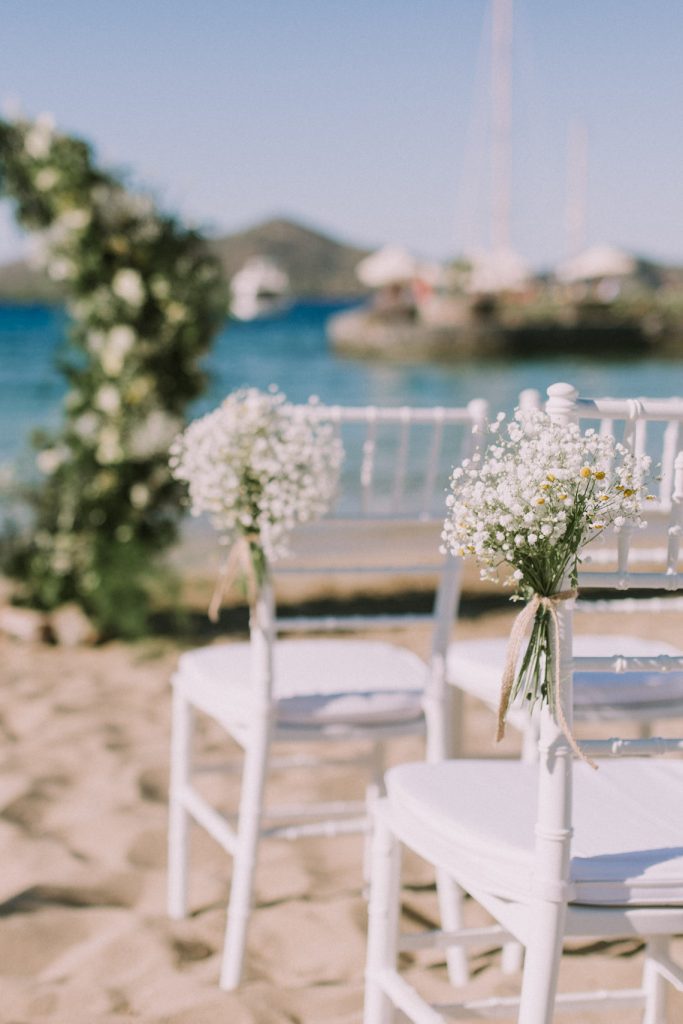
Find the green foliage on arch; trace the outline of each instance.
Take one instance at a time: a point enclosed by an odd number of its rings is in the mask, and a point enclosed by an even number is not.
[[[48,610],[74,600],[96,621],[103,635],[132,635],[143,630],[149,606],[149,582],[160,555],[175,540],[181,508],[179,490],[167,467],[168,445],[182,424],[187,404],[201,393],[205,381],[199,363],[226,314],[226,299],[222,271],[199,234],[157,210],[150,197],[129,191],[121,177],[98,168],[91,149],[84,141],[57,133],[48,117],[30,121],[0,121],[0,194],[13,200],[18,223],[38,236],[46,272],[66,288],[71,327],[61,366],[69,384],[62,425],[55,434],[36,440],[43,479],[32,495],[32,529],[5,545],[5,570],[20,582],[20,600],[31,606]]]

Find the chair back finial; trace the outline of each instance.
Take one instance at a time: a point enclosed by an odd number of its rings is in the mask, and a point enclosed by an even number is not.
[[[569,423],[577,417],[577,407],[578,391],[571,384],[564,382],[558,382],[548,387],[547,391],[548,399],[546,405],[546,411],[554,422],[563,423]]]

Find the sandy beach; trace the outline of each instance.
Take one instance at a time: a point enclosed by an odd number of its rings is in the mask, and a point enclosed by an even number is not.
[[[202,642],[211,639],[199,610],[181,640],[160,634],[134,644],[111,643],[95,648],[64,648],[0,639],[3,684],[0,694],[4,768],[0,781],[0,839],[4,856],[0,884],[0,1018],[3,1024],[117,1024],[122,1021],[180,1024],[359,1024],[362,1009],[366,906],[362,891],[360,837],[265,842],[261,849],[245,982],[239,993],[221,993],[217,981],[231,863],[199,828],[194,835],[190,918],[172,923],[165,914],[166,808],[170,700],[169,679],[180,650],[192,645],[192,622],[204,624]],[[630,941],[574,943],[562,966],[562,988],[637,986],[643,957],[639,943]],[[432,871],[408,857],[404,913],[407,927],[437,920]],[[273,779],[274,800],[292,786],[311,796],[358,792],[352,749],[346,775],[303,772]],[[467,702],[467,753],[473,756],[514,756],[518,746],[514,734],[494,748],[492,714]],[[509,628],[512,611],[474,598],[465,601],[458,629],[461,636],[497,635]],[[468,994],[513,993],[516,980],[502,976],[497,950],[486,948],[474,953]],[[422,954],[406,968],[437,998],[451,998],[441,954]],[[207,725],[200,730],[203,753],[216,757],[227,748],[221,731]],[[416,627],[401,633],[401,642],[424,655],[428,644],[426,631]],[[229,803],[236,795],[236,779],[220,775],[212,788],[215,798]],[[420,758],[421,744],[412,740],[392,745],[391,760]],[[676,637],[676,615],[661,614],[654,629],[662,639]],[[683,1020],[683,996],[671,993],[669,1022]],[[656,731],[675,736],[682,723],[661,722]],[[485,921],[484,913],[469,902],[469,920]],[[639,1013],[620,1012],[620,1024],[639,1021]],[[228,613],[229,639],[242,635]],[[567,1015],[568,1024],[578,1024],[586,1017]],[[581,628],[591,631],[590,617],[581,617]],[[606,625],[618,632],[617,616]]]

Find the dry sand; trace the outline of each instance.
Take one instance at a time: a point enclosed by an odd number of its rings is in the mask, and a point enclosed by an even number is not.
[[[0,838],[3,866],[0,875],[0,1020],[5,1024],[119,1024],[124,1021],[173,1024],[351,1024],[361,1021],[366,907],[361,888],[361,838],[267,842],[262,845],[245,982],[239,993],[221,993],[217,984],[231,862],[199,828],[194,835],[190,918],[172,923],[165,916],[166,807],[169,729],[169,678],[183,643],[158,636],[136,644],[111,643],[97,649],[64,649],[0,640],[3,681],[0,698],[4,769],[0,781]],[[563,963],[562,987],[638,985],[642,956],[639,942],[575,943]],[[407,863],[406,923],[437,920],[432,871],[411,858]],[[491,713],[469,703],[467,750],[472,755],[512,756],[517,748],[514,736],[493,749]],[[311,794],[353,792],[359,781],[352,765],[343,777],[306,772],[273,782],[274,799],[294,785]],[[514,992],[515,981],[501,974],[497,952],[490,948],[474,953],[470,995]],[[494,635],[509,628],[509,610],[481,613],[481,602],[466,602],[460,635]],[[422,955],[408,968],[431,995],[449,1000],[442,955]],[[223,751],[226,742],[217,728],[203,728],[201,745],[209,755]],[[392,746],[393,760],[421,757],[420,744],[405,741]],[[425,654],[427,635],[417,628],[405,631],[402,641]],[[660,615],[656,628],[663,638],[676,637],[676,616]],[[669,1022],[683,1021],[683,996],[672,993]],[[213,792],[231,800],[237,783],[222,779]],[[620,1012],[611,1018],[625,1024],[640,1020],[638,1013]],[[486,920],[477,906],[467,904],[470,921]],[[682,723],[668,722],[657,731],[674,735]],[[582,1016],[563,1016],[571,1024],[587,1019]]]

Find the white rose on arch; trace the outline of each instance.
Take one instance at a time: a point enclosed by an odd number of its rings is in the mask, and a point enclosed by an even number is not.
[[[129,268],[125,268],[117,271],[112,280],[111,287],[114,295],[131,306],[136,308],[140,306],[144,303],[146,297],[146,293],[142,277],[136,270]]]
[[[26,152],[32,159],[41,160],[49,156],[54,138],[55,121],[51,114],[41,114],[36,119],[31,128],[27,131],[24,141],[24,147]]]

